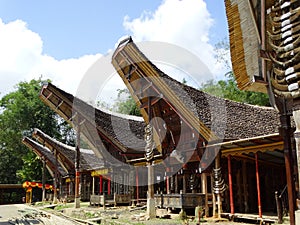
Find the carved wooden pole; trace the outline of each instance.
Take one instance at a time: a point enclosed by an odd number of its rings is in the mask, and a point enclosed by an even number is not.
[[[217,206],[218,214],[218,218],[221,218],[222,208],[221,194],[225,191],[226,187],[225,186],[224,180],[222,179],[221,168],[220,166],[221,162],[221,157],[220,152],[216,154],[215,163],[215,167],[213,170],[214,175],[213,190],[217,198],[217,202],[218,208]]]
[[[149,123],[146,125],[145,130],[145,137],[146,145],[145,147],[147,164],[148,168],[148,186],[147,207],[147,214],[149,218],[155,218],[156,216],[155,208],[154,191],[154,169],[152,164],[153,162],[153,148],[154,144],[153,139],[153,130],[152,126],[150,122],[152,118],[151,99],[149,96],[148,101],[148,113]]]

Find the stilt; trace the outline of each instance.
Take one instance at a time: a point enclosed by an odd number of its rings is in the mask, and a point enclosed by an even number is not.
[[[293,115],[296,126],[296,129],[294,133],[296,148],[297,161],[298,171],[298,179],[300,180],[300,116],[299,102],[296,103],[298,103],[297,106],[299,107],[295,107],[293,111]],[[299,218],[300,210],[300,194],[298,193],[297,199],[296,224],[300,224]],[[296,203],[289,199],[289,207],[294,207],[294,212],[296,208],[295,205]],[[289,216],[291,221],[293,220],[291,219],[295,220],[295,214],[293,214]],[[290,149],[290,153],[289,155],[290,159],[292,158],[291,151]],[[291,211],[293,210],[289,209],[289,210],[290,215],[292,213]],[[290,187],[291,190],[289,191],[293,191],[293,187]],[[300,187],[297,187],[298,191],[300,191]],[[298,185],[300,185],[300,181],[299,181],[298,180]],[[290,168],[291,167],[293,166],[289,164]],[[289,193],[289,197],[290,199],[290,195]],[[286,136],[288,135],[287,133]],[[293,184],[293,179],[292,182]]]
[[[279,132],[282,137],[284,141],[284,151],[285,167],[287,187],[288,197],[289,212],[290,222],[291,225],[295,225],[295,212],[296,208],[295,206],[296,202],[295,189],[295,183],[293,169],[293,157],[291,141],[292,132],[291,125],[289,109],[288,110],[287,103],[290,100],[282,99],[278,98],[277,101],[278,107],[280,111],[280,117],[281,127],[279,128]],[[298,170],[299,168],[299,157],[298,153],[300,149],[297,142],[297,132],[298,134],[300,129],[299,122],[300,116],[298,111],[294,109],[293,113],[294,119],[296,126],[295,137],[296,145],[296,149],[298,157]],[[296,213],[300,213],[298,209]],[[298,223],[300,224],[300,220]]]
[[[111,177],[106,178],[108,179],[108,185],[107,183],[108,187],[108,195],[112,194],[111,193]]]
[[[227,160],[228,158],[228,177],[229,185],[230,201],[230,212],[233,216],[234,212],[234,206],[233,193],[232,178],[231,162],[231,155],[228,155]]]
[[[201,184],[202,189],[202,193],[205,194],[205,216],[208,217],[209,217],[209,211],[208,198],[207,183],[207,177],[206,173],[202,173],[201,176],[202,186]]]
[[[166,193],[169,194],[170,194],[170,190],[169,177],[170,168],[166,168]]]
[[[58,184],[57,175],[58,177],[57,170],[58,166],[57,153],[56,149],[54,149],[55,161],[55,165],[54,178],[53,197],[53,204],[56,204],[58,202],[57,195],[57,188]]]
[[[258,158],[258,154],[256,151],[255,155],[255,159],[256,171],[256,176],[257,190],[258,206],[258,213],[260,218],[262,218],[262,214],[261,201],[260,184],[259,175],[259,171]]]
[[[103,194],[103,177],[101,174],[99,177],[99,193],[100,195]]]
[[[148,186],[147,207],[147,216],[150,218],[155,218],[156,214],[155,208],[154,191],[154,173],[153,158],[154,154],[153,149],[154,142],[153,137],[153,128],[151,124],[150,124],[152,117],[151,99],[151,95],[149,92],[150,96],[148,98],[148,123],[145,128],[145,138],[146,144],[145,149],[148,171]]]
[[[92,179],[92,195],[95,195],[95,176],[93,176]]]
[[[137,205],[139,202],[139,178],[138,171],[138,167],[136,167],[136,197]]]
[[[80,208],[80,126],[78,123],[77,130],[76,147],[75,158],[75,208]]]
[[[215,194],[213,188],[214,183],[213,185],[214,181],[213,183],[213,176],[211,176],[211,185],[212,189],[211,194],[212,192],[212,197],[213,211],[213,217],[216,218],[217,217],[216,208],[216,199]]]
[[[46,166],[46,162],[44,156],[42,159],[43,166],[42,169],[42,201],[44,202],[46,200],[45,196],[46,192],[45,185],[45,180]]]

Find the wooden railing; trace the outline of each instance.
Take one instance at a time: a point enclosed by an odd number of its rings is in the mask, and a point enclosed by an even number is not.
[[[155,201],[156,206],[162,208],[178,208],[182,209],[193,208],[200,206],[204,207],[205,205],[205,194],[197,193],[188,193],[184,194],[156,194],[154,195]]]
[[[120,194],[108,195],[102,194],[104,195],[91,195],[90,198],[90,204],[91,206],[100,205],[104,206],[105,205],[115,205],[115,206],[119,204],[129,204],[131,203],[132,195],[130,194]]]

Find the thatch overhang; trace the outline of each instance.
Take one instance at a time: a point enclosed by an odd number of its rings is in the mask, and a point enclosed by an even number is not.
[[[74,173],[75,169],[75,154],[76,150],[75,147],[70,146],[63,143],[51,137],[40,130],[36,128],[35,128],[32,136],[37,140],[44,145],[53,152],[53,151],[57,150],[57,156],[65,167],[66,167]],[[97,158],[92,150],[84,149],[80,149],[80,167],[81,171],[91,171],[100,169],[104,168],[104,164],[103,159],[101,159]]]
[[[212,96],[189,86],[183,84],[175,80],[160,70],[140,51],[131,38],[120,43],[113,56],[112,63],[127,86],[133,97],[141,109],[142,114],[145,120],[148,121],[147,110],[143,107],[146,103],[147,99],[142,98],[137,94],[150,88],[157,94],[158,98],[153,104],[162,103],[156,110],[161,110],[162,114],[165,106],[173,108],[173,112],[179,116],[179,118],[187,123],[207,141],[212,140],[219,143],[232,140],[243,139],[272,134],[277,132],[280,123],[278,114],[273,108],[256,106],[237,102]],[[193,105],[186,100],[191,98]]]
[[[144,137],[144,123],[142,119],[135,119],[117,116],[110,114],[98,109],[66,92],[62,90],[50,83],[43,85],[40,95],[41,100],[76,129],[78,124],[76,121],[81,120],[80,131],[85,140],[91,147],[97,157],[104,160],[105,164],[111,166],[121,166],[133,159],[139,158],[144,161],[144,150],[145,146]],[[159,157],[158,152],[156,157]]]
[[[22,143],[28,147],[30,149],[41,159],[45,160],[46,164],[46,166],[51,176],[54,177],[55,171],[57,170],[61,177],[64,177],[69,175],[73,173],[72,172],[67,170],[58,160],[57,163],[54,154],[46,147],[45,147],[31,139],[27,137],[24,137],[22,141]]]
[[[271,20],[267,10],[270,9],[275,2],[271,0],[265,0],[261,1],[255,0],[248,0],[244,1],[234,0],[225,0],[226,12],[228,24],[230,44],[230,49],[233,72],[237,82],[238,86],[241,90],[246,90],[262,92],[267,92],[268,79],[267,71],[271,71],[272,65],[270,58],[270,54],[272,54],[272,48],[269,43],[267,32],[271,30]]]

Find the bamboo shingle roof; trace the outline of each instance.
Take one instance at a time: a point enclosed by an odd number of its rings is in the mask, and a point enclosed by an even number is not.
[[[68,164],[68,168],[72,169],[73,174],[75,170],[75,151],[76,153],[75,147],[70,146],[58,141],[55,139],[46,134],[40,130],[35,128],[33,133],[33,137],[43,144],[49,149],[52,151],[56,150],[58,152],[58,156],[63,163],[63,165]],[[87,171],[96,170],[104,167],[104,163],[102,159],[96,158],[94,153],[92,150],[84,149],[80,149],[80,169],[83,171]]]
[[[222,137],[226,140],[233,140],[249,138],[276,133],[280,123],[278,114],[272,107],[263,107],[250,105],[216,97],[213,96],[181,83],[170,77],[159,69],[140,51],[130,37],[122,42],[114,53],[112,61],[114,66],[125,83],[139,106],[145,105],[144,99],[138,97],[139,90],[145,90],[150,85],[158,92],[161,99],[156,102],[164,101],[175,107],[175,112],[179,115],[181,119],[186,121],[206,140],[217,140],[219,143],[223,141]],[[135,86],[139,79],[149,81],[147,85],[141,83],[140,86]],[[147,110],[141,110],[144,120],[148,121]],[[191,99],[193,104],[186,100]]]
[[[60,175],[63,177],[67,176],[69,173],[70,172],[63,168],[66,168],[62,166],[60,162],[56,162],[55,156],[54,155],[48,148],[43,146],[35,141],[27,137],[24,137],[22,141],[22,143],[32,150],[35,154],[46,161],[46,166],[51,176],[54,177],[54,174],[56,170],[56,167]]]
[[[125,162],[129,159],[139,157],[143,157],[145,143],[143,138],[144,136],[144,122],[138,118],[134,119],[132,118],[116,116],[108,113],[96,108],[89,104],[60,89],[52,84],[50,83],[44,85],[40,93],[40,99],[76,129],[76,119],[79,118],[83,121],[81,125],[81,133],[85,140],[91,147],[97,157],[104,160],[105,164],[115,166],[122,165],[121,162]],[[114,125],[112,125],[112,121],[114,121]],[[76,110],[73,106],[76,105]]]

